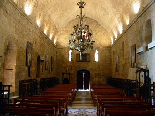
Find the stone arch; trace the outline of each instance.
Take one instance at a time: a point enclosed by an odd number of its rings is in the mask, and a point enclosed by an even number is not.
[[[13,41],[14,45],[16,48],[16,50],[18,46],[17,45],[17,39],[15,38],[18,38],[14,35],[11,34],[7,36],[4,43],[4,50],[6,50],[8,46],[9,41]]]
[[[15,85],[16,65],[17,49],[17,43],[16,39],[14,35],[8,35],[5,41],[4,46],[4,58],[3,73],[3,85],[12,85],[11,89],[10,90],[11,92],[15,92]]]
[[[149,18],[146,22],[145,27],[144,40],[144,44],[147,45],[152,42],[152,27],[151,20]]]

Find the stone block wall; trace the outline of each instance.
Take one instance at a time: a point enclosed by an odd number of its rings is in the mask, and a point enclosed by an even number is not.
[[[137,50],[142,47],[146,48],[148,45],[147,41],[146,40],[146,32],[148,29],[146,25],[148,20],[151,21],[151,25],[150,29],[151,31],[149,32],[150,34],[152,30],[152,34],[148,39],[151,39],[151,42],[155,41],[155,3],[154,3],[147,8],[149,9],[145,9],[144,12],[141,13],[141,15],[137,15],[138,17],[122,35],[117,40],[112,46],[112,52],[111,50],[112,58],[112,77],[119,78],[123,78],[127,79],[128,78],[132,79],[135,77],[128,77],[129,73],[129,69],[131,68],[131,57],[132,59],[131,50],[131,45],[132,47],[135,43],[136,45],[136,50]],[[147,66],[149,70],[149,74],[152,81],[152,82],[155,81],[155,64],[154,66],[155,60],[155,47],[151,49],[147,49],[142,52],[136,54],[136,66],[145,68]],[[116,59],[117,55],[119,57],[118,64],[119,69],[117,72],[116,67],[116,63],[117,63]]]
[[[77,82],[77,71],[85,69],[86,70],[90,71],[90,84],[97,84],[102,83],[102,84],[106,82],[106,78],[110,77],[111,75],[111,40],[107,33],[108,33],[98,22],[88,17],[86,18],[84,18],[84,24],[82,25],[88,24],[90,29],[92,29],[92,34],[94,42],[95,41],[93,45],[93,51],[85,51],[82,53],[86,53],[90,54],[90,62],[77,62],[77,56],[76,56],[79,52],[75,50],[72,51],[72,60],[73,61],[69,62],[69,46],[68,41],[70,33],[73,32],[73,26],[78,24],[79,22],[78,18],[71,21],[58,32],[58,38],[59,38],[57,42],[57,70],[58,68],[57,72],[58,78],[59,76],[61,81],[62,79],[62,72],[65,72],[66,70],[71,73],[71,78],[70,82],[76,84]],[[98,49],[99,61],[97,62],[95,62],[95,57],[94,57],[96,49],[97,51]]]
[[[80,52],[78,52],[74,50],[72,52],[72,60],[70,63],[69,58],[69,48],[67,47],[65,48],[63,48],[57,49],[57,69],[60,69],[56,71],[58,78],[59,76],[61,81],[62,79],[62,72],[66,72],[71,73],[71,76],[70,83],[76,84],[77,82],[77,71],[84,69],[90,71],[90,84],[102,84],[106,83],[106,78],[111,76],[111,47],[102,47],[97,49],[99,52],[99,61],[97,62],[95,62],[94,53],[95,55],[95,47],[93,51],[87,52],[83,52],[90,54],[90,62],[79,62],[77,61],[77,57],[76,55]]]
[[[26,14],[24,13],[11,1],[5,0],[7,1],[0,2],[2,3],[0,9],[0,39],[0,48],[1,46],[0,53],[0,82],[4,82],[4,84],[11,84],[12,81],[14,83],[12,88],[11,91],[18,93],[19,80],[29,79],[33,79],[37,78],[39,81],[40,78],[49,77],[54,77],[55,73],[56,65],[54,64],[56,59],[56,47],[50,39],[44,34],[42,30],[40,30],[38,26],[28,18]],[[32,64],[30,70],[30,77],[28,74],[28,68],[26,65],[26,51],[27,41],[29,41],[32,45]],[[40,66],[41,67],[37,68],[37,57],[40,56],[40,58],[45,58],[45,55],[48,55],[49,59],[47,63],[48,67],[46,71],[45,68],[45,59],[44,61],[40,61]],[[3,72],[7,72],[10,70],[14,72],[12,74],[10,73],[9,77],[4,75],[5,73]],[[51,70],[51,55],[53,60],[52,62],[53,64],[53,70]],[[37,75],[37,70],[40,70],[40,77],[38,79]],[[11,46],[8,42],[12,42]],[[9,61],[10,65],[7,65]],[[7,55],[10,54],[12,55]]]
[[[91,19],[87,18],[86,21],[90,26],[96,28],[93,32],[95,38],[101,38],[95,42],[93,51],[83,52],[90,54],[90,62],[77,62],[76,54],[79,52],[73,51],[72,54],[72,60],[73,61],[69,62],[69,51],[68,44],[66,44],[69,32],[71,31],[72,24],[77,21],[69,22],[64,29],[59,31],[57,38],[59,38],[57,46],[53,44],[53,40],[50,40],[36,24],[22,11],[10,0],[4,0],[0,2],[1,3],[0,10],[0,48],[0,82],[4,82],[7,84],[14,84],[12,91],[18,92],[19,80],[28,79],[38,79],[46,77],[58,77],[61,84],[62,80],[62,72],[71,72],[71,78],[70,83],[77,84],[77,71],[84,69],[90,71],[90,84],[95,84],[106,83],[106,78],[111,76],[117,78],[128,78],[129,72],[135,72],[130,70],[131,68],[131,46],[136,45],[136,49],[138,49],[147,45],[148,45],[145,38],[146,34],[146,24],[149,18],[151,20],[152,34],[151,41],[155,41],[155,4],[153,4],[140,15],[135,21],[131,23],[130,27],[122,34],[112,46],[110,46],[111,43],[106,31],[101,25],[94,21],[90,24]],[[147,65],[150,72],[150,78],[155,82],[155,65],[154,67],[155,59],[155,48],[153,48],[137,54],[136,55],[136,66],[140,67],[141,66],[145,67]],[[32,65],[30,69],[30,76],[28,75],[29,69],[26,65],[26,52],[27,40],[32,44]],[[99,53],[99,61],[97,62],[93,61],[96,48]],[[47,71],[45,69],[45,55],[48,55],[49,59],[47,63],[48,65]],[[37,59],[39,55],[42,60],[39,63],[39,69],[37,66]],[[37,75],[37,70],[41,71],[39,73],[39,78]],[[51,67],[51,57],[52,55],[52,60],[53,65]],[[4,76],[5,72],[10,75]],[[53,68],[53,70],[50,69]]]
[[[13,62],[14,60],[13,68],[11,68],[13,71],[14,76],[11,82],[14,83],[13,89],[12,91],[18,92],[19,80],[30,79],[30,78],[39,80],[40,78],[49,77],[58,77],[61,83],[62,76],[62,72],[68,71],[67,72],[72,72],[71,79],[71,83],[76,83],[77,77],[77,71],[83,69],[90,71],[90,78],[91,84],[104,83],[105,83],[107,77],[111,76],[111,49],[110,47],[103,47],[102,45],[98,46],[101,42],[96,42],[97,46],[94,46],[94,51],[88,52],[90,55],[90,62],[77,62],[76,59],[76,54],[79,52],[73,52],[73,57],[71,62],[69,62],[68,57],[69,50],[68,47],[56,47],[53,43],[43,32],[31,19],[29,19],[27,15],[15,5],[12,1],[7,0],[2,2],[2,7],[0,8],[1,24],[2,24],[0,28],[1,32],[0,35],[1,36],[0,43],[2,49],[0,49],[0,81],[4,82],[5,80],[5,84],[9,84],[9,80],[11,79],[6,76],[4,81],[4,75],[5,70],[4,68],[7,63],[5,63],[6,51],[11,49],[13,48],[8,48],[8,44],[11,40],[14,47],[15,46],[13,50],[14,52],[14,57]],[[32,65],[30,69],[30,77],[28,76],[29,69],[26,65],[26,51],[27,41],[29,41],[32,45]],[[38,79],[37,75],[37,57],[40,56],[40,58],[44,58],[47,53],[49,57],[49,61],[48,64],[49,66],[47,70],[45,70],[45,61],[40,61],[40,75]],[[94,56],[96,48],[99,52],[99,62],[95,62],[94,60]],[[105,36],[101,38],[104,39],[105,43],[106,46],[109,45],[109,39]],[[101,29],[101,26],[94,22],[96,27],[96,33]],[[53,64],[51,67],[51,55],[53,60]],[[104,35],[97,34],[95,34],[99,37],[103,36]],[[53,65],[53,71],[50,70]],[[14,80],[15,82],[12,81]]]

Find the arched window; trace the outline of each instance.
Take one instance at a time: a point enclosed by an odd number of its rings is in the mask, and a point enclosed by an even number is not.
[[[151,21],[152,20],[148,19],[145,26],[145,34],[144,38],[145,36],[144,41],[146,45],[147,45],[152,42],[152,30]]]
[[[96,50],[95,53],[95,61],[98,62],[98,50]]]
[[[69,50],[69,61],[71,61],[72,55],[72,50]]]

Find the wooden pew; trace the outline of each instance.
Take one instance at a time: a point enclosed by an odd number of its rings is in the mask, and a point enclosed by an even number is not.
[[[45,89],[42,93],[44,94],[40,95],[31,95],[28,97],[22,97],[22,99],[20,100],[15,99],[13,104],[9,104],[3,109],[4,111],[4,113],[9,113],[13,115],[31,115],[40,116],[49,115],[53,116],[62,115],[67,115],[68,111],[68,103],[69,99],[71,102],[74,98],[76,94],[76,85],[74,84],[60,84],[56,85],[54,87]]]
[[[25,100],[16,100],[16,103],[12,104],[8,104],[9,108],[34,108],[38,109],[36,108],[41,109],[42,109],[42,108],[46,110],[54,109],[54,113],[52,113],[56,115],[56,116],[62,113],[61,110],[61,106],[62,108],[61,103],[63,102],[55,100],[50,101],[52,100],[40,100],[42,99],[38,100],[39,99],[35,100],[30,99],[32,100],[25,99],[27,100],[23,99]],[[32,110],[34,109],[30,109]]]
[[[119,88],[123,90],[124,90],[126,95],[130,95],[130,96],[135,94],[136,93],[136,89],[137,81],[135,80],[126,79],[116,78],[109,78],[108,80],[108,84],[109,84],[117,88]]]
[[[68,97],[70,96],[66,95],[32,95],[34,96],[27,97],[23,97],[23,99],[27,100],[28,98],[29,102],[31,100],[32,102],[32,99],[35,103],[36,100],[41,100],[41,102],[48,101],[49,101],[50,104],[50,102],[55,103],[59,103],[60,111],[60,113],[67,114],[68,110]]]
[[[126,96],[125,92],[120,89],[115,88],[108,85],[102,85],[96,86],[98,85],[91,87],[93,88],[92,95],[93,101],[97,100],[97,116],[115,116],[127,116],[127,115],[131,116],[132,113],[132,115],[135,116],[145,115],[147,116],[147,113],[152,115],[155,111],[152,110],[155,106],[151,105],[151,102],[149,101],[143,101],[143,99],[141,98],[137,98],[134,96]],[[146,110],[149,110],[149,112],[146,112]],[[129,113],[128,113],[124,113],[128,111]],[[139,113],[134,113],[137,111]],[[116,111],[118,112],[115,112]]]
[[[9,114],[9,116],[14,116],[19,115],[22,116],[20,115],[33,116],[57,116],[59,115],[55,115],[54,112],[55,112],[54,108],[34,108],[20,107],[14,107],[12,108],[2,108],[2,109],[4,113],[4,115],[7,114]]]
[[[74,84],[59,84],[51,88],[49,88],[47,89],[42,92],[42,95],[67,95],[70,97],[68,99],[70,103],[70,105],[72,105],[72,101],[73,101],[76,95],[76,85]]]
[[[44,96],[34,95],[36,96],[31,97],[33,96],[29,97],[23,97],[22,100],[16,100],[15,98],[14,103],[14,105],[18,103],[23,104],[23,105],[28,104],[26,105],[30,104],[33,106],[31,107],[35,107],[39,108],[38,107],[40,108],[41,106],[45,106],[49,108],[49,106],[50,104],[50,107],[54,107],[55,109],[56,114],[66,114],[66,116],[68,111],[67,104],[67,95],[66,97],[64,96],[58,96],[60,97],[56,96]],[[45,105],[40,105],[40,104],[44,104]],[[27,106],[28,107],[31,105]]]
[[[46,101],[40,102],[40,99],[39,101],[37,100],[36,99],[34,103],[32,100],[32,102],[28,100],[14,100],[18,102],[14,102],[14,104],[6,104],[6,105],[2,110],[3,114],[8,114],[9,112],[9,115],[28,115],[32,116],[30,115],[41,116],[49,115],[52,116],[58,116],[59,114],[59,110],[54,109],[58,107],[59,107],[59,103],[57,102],[54,103],[52,102],[47,101],[46,103]]]
[[[76,93],[75,89],[76,91],[77,87],[75,84],[59,84],[51,88],[46,89],[43,91],[75,91]]]
[[[72,103],[72,102],[74,99],[76,95],[75,94],[73,91],[58,91],[60,90],[56,91],[57,90],[53,91],[51,91],[47,90],[49,91],[44,91],[42,95],[55,95],[62,96],[60,95],[65,96],[67,95],[68,96],[68,100]]]
[[[59,79],[55,77],[48,77],[44,78],[41,78],[39,83],[40,87],[41,91],[42,90],[53,87],[59,83]]]
[[[91,89],[94,89],[92,90],[96,89],[100,89],[107,88],[105,89],[115,88],[115,87],[108,84],[99,84],[95,85],[91,85]]]
[[[39,104],[37,103],[42,104],[50,104],[52,106],[53,104],[53,108],[54,106],[57,113],[58,111],[58,114],[67,114],[68,110],[68,104],[67,106],[68,102],[67,104],[68,100],[67,102],[68,99],[66,97],[58,96],[60,97],[56,96],[58,97],[52,96],[39,96],[41,97],[37,96],[39,97],[33,96],[35,97],[23,97],[22,101],[18,100],[15,102],[25,103],[27,103],[31,104],[29,103],[33,104],[31,103],[35,104]]]
[[[100,92],[99,89],[92,91],[92,97],[94,105],[95,106],[97,99],[98,96],[103,96],[107,95],[111,96],[115,95],[120,96],[125,96],[125,95],[124,91],[123,91],[119,89],[113,88],[115,89],[100,89]]]
[[[150,104],[151,106],[150,101],[141,101],[143,100],[137,101],[137,99],[131,99],[133,98],[130,99],[126,98],[128,99],[122,98],[124,99],[114,99],[116,98],[112,99],[108,99],[108,98],[106,99],[110,101],[103,100],[102,102],[101,100],[97,108],[97,114],[100,116],[100,114],[103,114],[104,110],[104,108],[108,108],[106,107],[110,108],[110,107],[107,106],[111,106],[111,108],[116,108],[115,109],[118,107],[116,106],[126,106],[126,104],[129,108],[129,106],[132,107],[135,105],[136,106],[139,108],[141,108],[139,106],[145,105],[146,107],[146,105],[150,106]],[[119,109],[123,108],[122,109],[126,107],[119,107],[118,108]]]
[[[154,110],[149,111],[143,110],[138,110],[128,109],[124,110],[126,109],[120,110],[116,109],[118,110],[105,110],[105,112],[106,112],[104,116],[154,116],[155,112]]]
[[[44,97],[42,98],[46,99],[50,97],[50,99],[53,98],[51,99],[57,98],[55,99],[60,98],[67,98],[67,102],[65,103],[66,105],[64,109],[66,112],[67,114],[68,110],[67,107],[67,103],[70,102],[72,106],[72,101],[74,100],[76,93],[76,85],[74,84],[57,84],[59,85],[55,85],[54,87],[46,89],[43,91],[42,90],[42,94],[40,96],[36,95],[32,96],[36,98],[37,96],[37,99],[41,97]]]
[[[136,104],[140,104],[144,105],[142,104],[146,105],[150,105],[150,101],[133,101],[128,100],[124,101],[106,101],[102,102],[102,105],[109,104],[123,104],[121,105],[128,104],[133,104],[138,105]]]
[[[107,97],[103,96],[105,97],[98,97],[97,100],[97,113],[100,114],[101,113],[103,109],[101,108],[103,108],[102,103],[105,101],[142,101],[142,98],[137,98],[134,96],[125,96],[111,97]]]
[[[45,89],[48,90],[59,90],[57,89],[62,90],[73,90],[77,89],[77,88],[76,84],[59,84],[51,88]]]
[[[137,110],[135,111],[152,111],[153,109],[154,107],[155,109],[155,105],[140,105],[130,104],[128,105],[105,105],[103,111],[101,115],[107,116],[107,111],[110,110],[122,110],[120,111],[124,110],[122,111],[126,110],[131,111]],[[99,114],[98,116],[100,116]]]
[[[91,88],[91,95],[92,93],[92,92],[97,90],[97,88],[100,92],[101,90],[99,89],[117,89],[115,87],[107,84],[108,85],[104,84],[101,84],[97,85],[92,85]]]
[[[136,107],[136,105],[140,106],[138,105],[150,105],[150,101],[138,101],[132,100],[134,101],[130,100],[124,100],[122,101],[101,101],[103,102],[99,104],[101,104],[98,110],[99,110],[98,113],[98,114],[102,114],[104,112],[103,109],[106,108],[107,105],[112,105],[110,106],[115,105],[121,105],[119,106],[123,105],[121,106],[125,105],[129,105],[131,108],[134,104]],[[125,107],[118,107],[119,110],[119,108],[123,109]]]

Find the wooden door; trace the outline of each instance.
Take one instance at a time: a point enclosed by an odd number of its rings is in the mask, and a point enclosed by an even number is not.
[[[85,73],[84,76],[84,89],[89,89],[89,73]]]
[[[77,73],[77,89],[89,89],[90,76],[90,72],[86,70],[79,70]]]
[[[78,73],[77,78],[77,89],[83,89],[83,74],[82,73]]]

